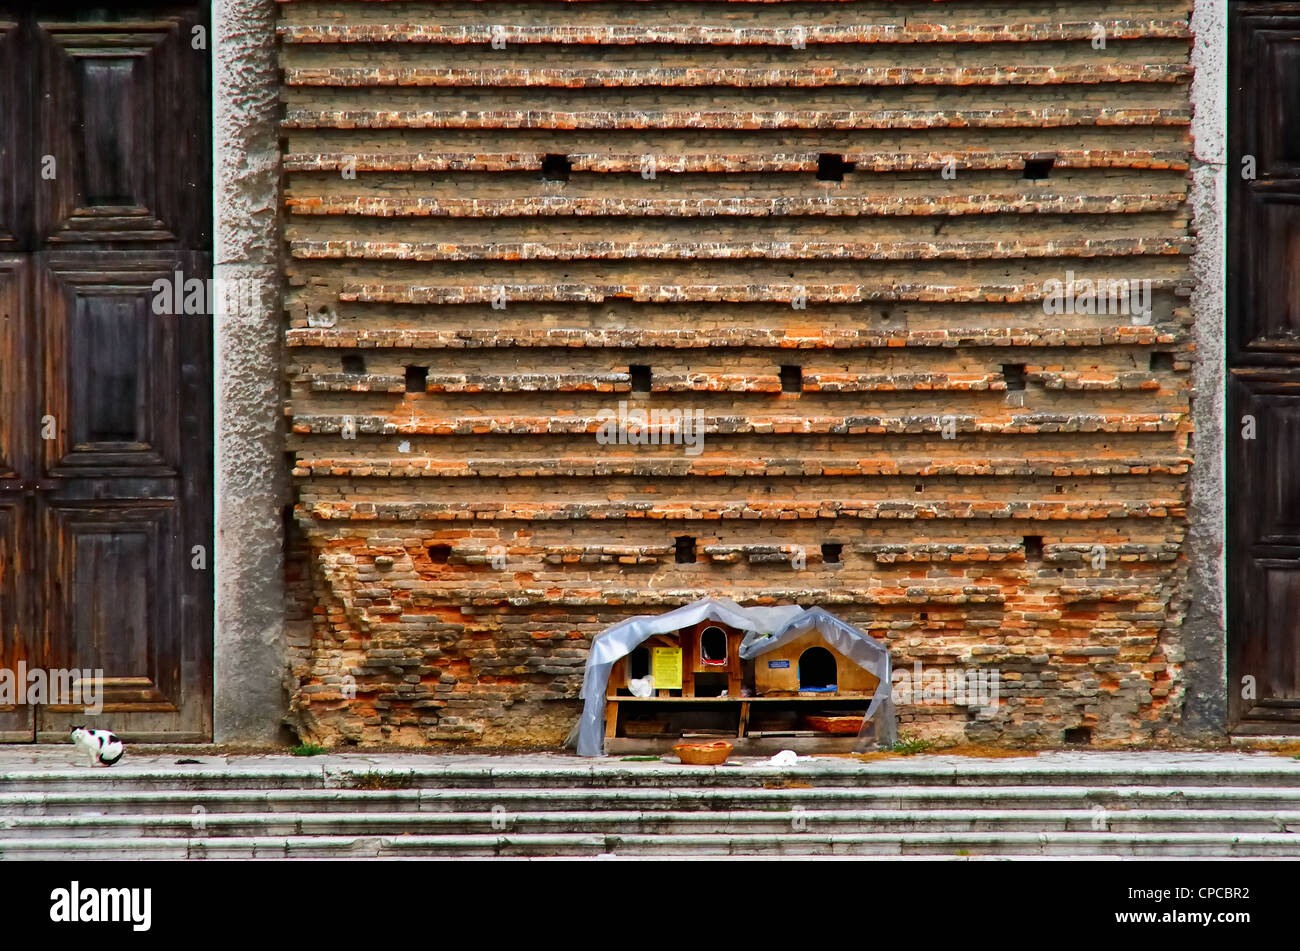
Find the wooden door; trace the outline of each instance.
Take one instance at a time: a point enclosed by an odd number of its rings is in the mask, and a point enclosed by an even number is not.
[[[211,316],[209,68],[206,8],[196,5],[88,7],[50,3],[16,5],[0,2],[0,182],[0,265],[0,668],[99,671],[103,713],[88,718],[82,705],[48,701],[0,707],[0,739],[53,739],[81,721],[102,725],[129,739],[203,740],[211,731]],[[175,308],[189,286],[191,307]]]
[[[1234,3],[1230,23],[1229,167],[1228,442],[1228,691],[1232,729],[1241,733],[1300,732],[1300,235],[1300,3]]]

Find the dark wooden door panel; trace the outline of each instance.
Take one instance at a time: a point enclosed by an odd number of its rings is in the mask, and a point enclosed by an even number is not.
[[[1271,178],[1300,178],[1300,128],[1296,123],[1295,89],[1300,88],[1300,22],[1295,14],[1287,15],[1247,14],[1238,17],[1232,25],[1232,52],[1236,62],[1248,65],[1250,75],[1241,77],[1254,97],[1240,117],[1242,155],[1255,155],[1260,176]]]
[[[1300,560],[1296,557],[1300,552],[1292,551],[1287,558],[1259,558],[1255,560],[1255,572],[1259,580],[1251,601],[1259,618],[1260,633],[1253,646],[1260,668],[1257,706],[1291,709],[1300,714],[1300,702],[1294,708],[1290,704],[1300,700],[1300,667],[1290,631],[1296,617],[1300,617]]]
[[[162,9],[154,11],[117,11],[111,22],[55,17],[36,19],[34,40],[39,62],[37,101],[43,102],[39,135],[41,157],[52,156],[58,174],[37,192],[36,233],[45,246],[89,245],[103,247],[144,242],[175,247],[202,247],[208,231],[204,208],[210,176],[201,144],[206,136],[207,109],[200,107],[207,94],[206,50],[193,50],[190,31],[199,20],[193,11]]]
[[[1294,478],[1294,466],[1300,459],[1300,374],[1283,368],[1235,368],[1230,376],[1228,396],[1229,419],[1234,421],[1234,438],[1230,444],[1228,513],[1230,651],[1229,656],[1229,695],[1234,721],[1300,725],[1300,639],[1296,635],[1300,614],[1300,479]]]
[[[20,53],[25,40],[25,30],[20,18],[0,10],[0,252],[28,247],[31,240],[31,200],[34,190],[30,166],[31,116],[30,71],[23,68],[30,59]]]
[[[42,528],[47,626],[44,653],[56,667],[102,668],[105,681],[103,721],[125,737],[166,733],[200,739],[210,728],[210,686],[193,682],[197,673],[210,681],[207,569],[192,567],[194,546],[210,550],[210,472],[209,316],[177,314],[166,303],[171,285],[211,272],[208,256],[190,252],[113,252],[36,254],[41,276],[39,308],[45,363],[42,376],[43,409],[56,421],[52,439],[42,440]],[[78,722],[79,710],[48,704],[38,713],[37,737],[51,736]]]
[[[1300,547],[1300,479],[1295,477],[1294,467],[1300,460],[1300,375],[1274,368],[1255,370],[1237,368],[1230,379],[1230,418],[1238,421],[1239,437],[1246,427],[1240,420],[1247,419],[1253,427],[1252,438],[1238,438],[1233,441],[1235,468],[1239,475],[1231,489],[1232,497],[1251,513],[1251,517],[1236,520],[1234,527],[1241,541],[1248,546],[1267,545],[1288,545]]]
[[[45,359],[44,410],[55,422],[55,438],[43,440],[44,464],[49,474],[71,474],[88,471],[143,470],[158,476],[177,476],[180,462],[180,402],[175,391],[181,379],[180,335],[198,327],[185,327],[186,320],[200,325],[205,317],[155,313],[156,283],[172,281],[203,268],[204,256],[183,252],[103,252],[92,257],[82,254],[40,254],[42,285],[41,329]]]
[[[181,549],[178,503],[173,499],[158,499],[147,504],[136,499],[102,499],[93,503],[65,501],[59,497],[88,494],[75,484],[42,501],[46,558],[44,573],[50,598],[44,654],[56,668],[103,669],[105,713],[140,712],[176,712],[180,709],[179,642],[181,627],[177,601],[178,575],[187,568]],[[75,714],[78,709],[51,705],[48,711]]]
[[[1240,298],[1236,311],[1239,316],[1233,337],[1235,355],[1238,361],[1249,359],[1252,351],[1257,353],[1300,354],[1300,181],[1267,181],[1254,188],[1242,189],[1238,198],[1244,233],[1256,236],[1252,240],[1235,243],[1234,271],[1247,278],[1236,283]]]
[[[103,672],[103,712],[96,718],[58,702],[0,708],[0,740],[54,738],[87,719],[134,739],[204,740],[211,734],[211,317],[170,308],[174,285],[211,277],[209,52],[190,40],[207,19],[206,4],[89,5],[0,1],[0,666]]]
[[[33,422],[27,394],[30,382],[30,350],[31,278],[27,255],[0,256],[0,670],[17,675],[19,662],[33,662],[33,628],[28,584],[22,583],[31,573],[30,551],[26,547],[31,535],[29,518],[32,496],[24,490],[24,477],[32,467],[31,438]],[[0,741],[29,740],[33,738],[33,709],[25,704],[0,704]]]
[[[1238,651],[1237,682],[1252,689],[1239,691],[1239,716],[1244,719],[1300,724],[1300,662],[1291,632],[1296,618],[1300,616],[1300,548],[1267,550],[1259,548],[1246,564],[1239,580],[1239,615],[1242,636]]]
[[[1300,732],[1300,480],[1294,475],[1300,460],[1300,3],[1238,3],[1229,5],[1229,211],[1227,347],[1229,361],[1227,451],[1228,696],[1230,725],[1240,732]],[[1253,158],[1255,177],[1240,172],[1247,171]]]
[[[16,678],[22,663],[33,665],[38,654],[34,651],[32,640],[31,606],[28,602],[29,586],[21,582],[30,572],[30,553],[24,547],[31,534],[29,523],[31,505],[21,492],[0,492],[0,670],[7,671]],[[0,742],[29,741],[34,738],[34,707],[20,702],[0,703]]]
[[[42,501],[47,543],[46,583],[50,586],[47,656],[54,667],[102,669],[102,713],[95,719],[130,741],[198,742],[211,738],[210,654],[194,635],[206,627],[203,612],[187,611],[185,602],[196,584],[179,500],[100,499],[94,502],[67,502],[59,495],[86,495],[85,487],[71,486]],[[38,708],[34,735],[38,741],[54,740],[87,719],[83,707],[48,704]],[[137,485],[132,494],[148,494]]]
[[[15,480],[32,467],[32,427],[40,421],[33,419],[28,394],[32,380],[31,343],[32,290],[30,261],[27,255],[0,256],[0,487],[7,480]]]

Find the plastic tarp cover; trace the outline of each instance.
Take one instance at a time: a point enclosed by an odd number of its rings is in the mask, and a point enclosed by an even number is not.
[[[805,634],[814,627],[835,650],[879,679],[859,732],[855,751],[864,753],[869,744],[870,728],[874,717],[879,729],[876,740],[886,745],[893,745],[897,739],[892,694],[892,675],[888,649],[866,633],[820,608],[812,608],[791,619],[783,628],[770,635],[757,631],[746,634],[738,653],[743,660],[751,660]]]
[[[576,742],[579,756],[604,756],[604,718],[608,680],[614,663],[653,635],[675,632],[709,619],[747,632],[740,650],[741,659],[750,659],[815,626],[836,649],[880,678],[881,684],[871,702],[858,745],[865,748],[866,724],[884,702],[887,706],[887,742],[893,742],[894,724],[889,696],[890,678],[888,650],[868,635],[819,608],[806,611],[796,605],[772,607],[744,607],[727,599],[704,599],[659,615],[639,615],[613,626],[595,637],[587,658],[582,689],[583,712],[569,737],[568,746]]]

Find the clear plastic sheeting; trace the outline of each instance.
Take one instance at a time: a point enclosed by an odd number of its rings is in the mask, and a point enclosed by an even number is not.
[[[752,660],[816,628],[828,645],[879,679],[859,732],[855,752],[865,752],[870,740],[870,726],[875,718],[878,725],[876,741],[887,746],[896,743],[896,720],[893,707],[891,667],[888,649],[865,632],[820,608],[811,608],[796,615],[781,629],[771,634],[755,630],[745,636],[738,651],[742,660]]]
[[[835,649],[881,679],[859,735],[858,747],[865,749],[867,724],[883,705],[886,713],[882,741],[894,743],[895,726],[890,691],[889,650],[863,632],[819,608],[806,610],[796,605],[772,607],[745,607],[726,599],[704,599],[662,614],[636,616],[607,629],[593,640],[586,664],[582,689],[583,711],[566,744],[576,744],[579,756],[603,756],[604,752],[604,719],[608,679],[615,663],[653,635],[672,633],[709,619],[748,632],[742,642],[740,657],[748,660],[815,626]]]

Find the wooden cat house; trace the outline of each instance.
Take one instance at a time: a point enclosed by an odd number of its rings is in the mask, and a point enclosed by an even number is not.
[[[757,696],[778,696],[821,695],[830,697],[874,695],[880,679],[839,652],[827,641],[816,627],[754,658],[754,687]]]
[[[653,635],[616,663],[611,671],[609,684],[612,691],[630,690],[630,682],[654,674],[655,695],[659,696],[702,697],[740,697],[742,684],[742,663],[739,650],[745,633],[721,622],[706,620],[673,632]]]
[[[746,607],[724,599],[703,599],[659,615],[637,616],[615,624],[594,638],[583,679],[584,710],[570,738],[581,756],[597,756],[612,752],[664,752],[682,740],[716,740],[725,736],[738,754],[767,755],[786,749],[810,752],[864,752],[874,744],[892,744],[897,730],[889,689],[891,681],[888,648],[865,632],[817,607],[805,609],[795,605]]]

